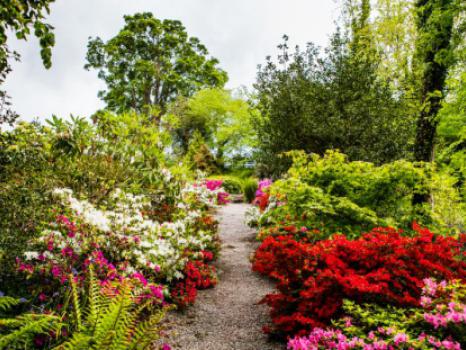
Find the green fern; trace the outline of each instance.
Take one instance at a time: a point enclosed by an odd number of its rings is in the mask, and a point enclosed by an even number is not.
[[[43,314],[25,313],[13,318],[8,318],[0,319],[0,349],[7,349],[11,350],[18,349],[27,349],[34,348],[34,340],[35,336],[43,334],[49,334],[52,332],[59,334],[62,326],[63,326],[61,318],[59,316],[51,314]],[[0,311],[5,312],[9,310],[20,303],[19,299],[8,297],[0,297]]]
[[[72,314],[70,318],[74,322],[69,326],[72,334],[70,339],[56,347],[57,350],[94,349],[123,350],[131,349],[135,350],[148,349],[159,337],[159,329],[158,325],[162,319],[164,314],[163,310],[152,308],[149,303],[134,304],[131,286],[123,283],[117,296],[111,297],[103,295],[99,290],[99,285],[95,279],[91,268],[90,273],[87,299],[80,302],[76,285],[72,282],[70,301],[72,305]]]
[[[0,296],[0,312],[4,312],[9,310],[20,303],[20,300],[16,298],[6,296],[2,296],[1,298]]]

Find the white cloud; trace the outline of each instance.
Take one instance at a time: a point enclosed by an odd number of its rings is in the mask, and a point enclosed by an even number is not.
[[[98,90],[103,88],[104,84],[98,80],[96,72],[84,70],[86,47],[89,36],[99,36],[106,40],[116,34],[123,24],[123,15],[146,11],[153,12],[156,17],[181,20],[187,28],[189,34],[198,37],[208,48],[211,54],[219,59],[222,67],[229,73],[230,79],[228,87],[233,88],[242,85],[250,86],[254,82],[258,64],[263,63],[267,55],[275,56],[283,34],[289,35],[291,44],[302,44],[311,41],[324,46],[334,27],[334,21],[338,15],[335,2],[330,0],[144,0],[58,0],[52,6],[49,21],[54,27],[57,41],[53,53],[53,64],[50,70],[43,69],[40,59],[37,41],[33,38],[26,42],[11,41],[9,46],[21,53],[22,61],[13,65],[13,72],[9,75],[5,87],[13,99],[14,109],[19,112],[23,119],[30,120],[34,118],[45,119],[54,114],[65,117],[70,114],[86,116],[103,106],[97,95]]]

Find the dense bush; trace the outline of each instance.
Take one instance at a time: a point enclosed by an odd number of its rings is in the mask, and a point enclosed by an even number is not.
[[[243,180],[242,186],[242,190],[244,197],[244,198],[247,203],[251,203],[254,199],[256,195],[256,192],[258,188],[258,183],[256,179],[251,178]]]
[[[461,200],[458,193],[454,189],[454,184],[448,175],[437,173],[425,164],[400,161],[379,166],[365,162],[351,162],[341,153],[328,151],[324,157],[297,152],[291,153],[295,161],[285,178],[274,183],[268,191],[269,197],[262,213],[256,220],[264,227],[283,223],[315,229],[330,235],[336,232],[343,232],[351,237],[357,237],[361,231],[369,230],[376,226],[390,226],[408,228],[413,219],[425,225],[442,225],[442,231],[454,231],[461,227],[463,223]],[[434,205],[416,206],[412,204],[414,194],[424,194],[432,191]]]
[[[280,54],[276,62],[269,57],[266,63],[259,67],[256,84],[256,104],[262,115],[255,118],[255,127],[259,141],[257,155],[259,175],[279,177],[291,163],[285,158],[281,157],[281,153],[293,150],[302,150],[322,155],[329,149],[338,149],[349,155],[351,160],[371,161],[378,164],[404,158],[408,158],[414,135],[414,120],[406,109],[406,99],[396,97],[385,77],[381,79],[377,74],[379,60],[371,54],[371,60],[366,57],[367,53],[359,54],[347,36],[338,31],[332,36],[330,45],[326,48],[325,52],[311,43],[304,49],[291,50],[286,39],[279,47]],[[351,20],[359,23],[360,18]]]
[[[242,179],[239,178],[234,176],[224,175],[220,175],[216,176],[212,176],[210,177],[211,179],[220,180],[222,181],[222,185],[223,187],[228,193],[233,194],[238,194],[242,193]]]
[[[341,235],[312,244],[306,239],[296,240],[292,234],[266,238],[255,254],[253,269],[276,280],[279,293],[267,295],[263,301],[273,308],[271,312],[274,327],[273,332],[280,334],[294,334],[308,331],[315,327],[324,327],[329,325],[331,320],[341,315],[344,298],[360,302],[385,303],[401,306],[418,306],[424,279],[433,276],[440,279],[466,278],[466,263],[461,258],[465,256],[462,250],[465,239],[464,234],[458,239],[441,237],[415,225],[416,234],[412,237],[403,236],[400,232],[390,228],[377,228],[353,241]]]

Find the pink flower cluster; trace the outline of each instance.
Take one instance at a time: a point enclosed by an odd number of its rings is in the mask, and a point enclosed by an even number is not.
[[[424,313],[424,320],[428,323],[432,325],[435,329],[448,327],[449,322],[457,325],[462,324],[466,325],[466,304],[459,300],[454,302],[452,292],[448,293],[448,289],[451,285],[444,281],[438,283],[432,279],[425,279],[424,281],[425,285],[423,289],[423,294],[421,298],[421,306],[429,311]]]
[[[210,191],[214,191],[222,187],[223,181],[221,180],[206,180],[206,186]]]
[[[271,186],[273,182],[271,179],[264,179],[258,182],[258,188],[256,192],[256,197],[260,197],[264,195],[264,190]]]
[[[411,339],[408,335],[402,332],[395,333],[392,329],[385,329],[381,328],[376,332],[370,332],[368,336],[364,339],[357,337],[348,337],[340,330],[315,328],[308,337],[296,337],[288,341],[287,350],[307,350],[330,349],[341,350],[354,349],[373,350],[410,349],[414,349],[413,343],[422,344],[427,348],[451,350],[461,350],[461,346],[458,342],[447,340],[442,341],[432,336],[421,335],[415,339]]]
[[[416,336],[410,336],[402,332],[398,332],[392,328],[385,328],[379,327],[376,331],[372,331],[362,338],[345,336],[343,329],[330,329],[314,328],[310,335],[305,337],[296,337],[288,341],[288,350],[302,350],[335,349],[342,350],[351,349],[380,350],[426,348],[432,349],[461,350],[461,344],[450,336],[443,340],[424,332]],[[447,281],[436,282],[433,278],[423,279],[424,285],[420,303],[424,310],[423,318],[428,323],[433,326],[435,330],[439,328],[447,329],[450,323],[454,324],[456,328],[466,325],[466,308],[463,290],[466,286],[459,281],[445,282]],[[344,328],[352,327],[351,319],[346,317]],[[444,335],[449,333],[441,332],[437,334]]]
[[[134,286],[135,301],[138,302],[144,299],[149,299],[156,304],[164,303],[163,286],[148,282],[147,278],[140,272],[130,268],[128,261],[116,260],[110,261],[98,243],[93,239],[97,238],[85,231],[85,227],[78,225],[65,216],[58,215],[55,225],[56,230],[43,237],[41,253],[36,253],[36,258],[29,263],[17,258],[17,270],[26,274],[29,278],[36,279],[37,283],[30,285],[31,293],[39,296],[38,300],[42,303],[50,301],[53,305],[52,295],[69,280],[70,276],[80,285],[87,279],[89,265],[93,265],[96,276],[103,291],[107,294],[117,294],[119,286],[125,282]],[[157,269],[153,269],[156,275]]]

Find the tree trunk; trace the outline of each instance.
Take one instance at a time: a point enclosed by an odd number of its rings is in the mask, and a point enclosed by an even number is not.
[[[418,38],[416,49],[416,55],[421,68],[421,108],[417,122],[417,129],[414,148],[414,157],[416,161],[432,162],[434,158],[434,150],[437,122],[436,118],[441,106],[446,77],[451,63],[444,57],[440,57],[439,53],[444,54],[450,50],[453,27],[452,0],[420,0],[416,2]],[[430,193],[415,194],[413,198],[413,204],[421,204],[429,201]]]

